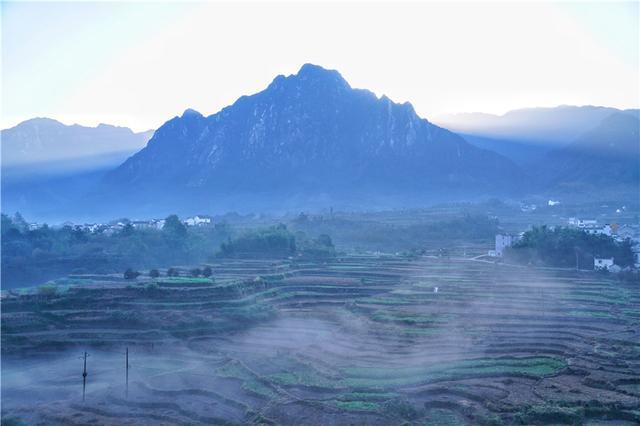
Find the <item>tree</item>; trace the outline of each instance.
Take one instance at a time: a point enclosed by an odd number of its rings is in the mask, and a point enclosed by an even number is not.
[[[207,278],[211,276],[213,272],[211,267],[207,266],[202,270],[202,275]]]
[[[120,232],[120,235],[123,236],[130,236],[134,234],[135,230],[132,224],[130,223],[126,223]]]
[[[333,244],[330,236],[326,234],[322,234],[318,236],[317,240],[318,244],[324,246],[329,247],[333,247]]]
[[[197,277],[201,275],[202,271],[198,268],[195,268],[190,271],[192,277]]]
[[[159,271],[157,269],[153,269],[149,271],[149,276],[152,278],[158,278],[160,275]]]
[[[285,225],[279,223],[279,225],[247,232],[235,239],[221,245],[220,256],[227,257],[243,256],[256,257],[276,257],[289,256],[294,254],[296,250],[296,243],[294,235],[288,231]]]
[[[174,238],[182,239],[186,237],[187,231],[186,227],[180,220],[177,215],[173,214],[168,216],[165,220],[163,228],[163,232],[167,235]]]
[[[38,295],[44,296],[48,297],[57,295],[58,290],[56,285],[52,283],[47,283],[38,287],[37,292],[38,290]]]
[[[141,273],[137,271],[135,271],[130,268],[128,268],[124,273],[124,278],[128,280],[136,279]]]
[[[24,231],[28,229],[28,224],[21,214],[20,212],[16,212],[13,217],[13,223],[16,227],[22,231]]]
[[[167,276],[170,277],[175,277],[179,275],[177,270],[174,268],[172,267],[167,270]]]

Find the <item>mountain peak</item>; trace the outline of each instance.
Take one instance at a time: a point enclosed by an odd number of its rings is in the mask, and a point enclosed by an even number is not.
[[[314,64],[310,63],[306,63],[301,66],[301,67],[298,73],[299,76],[306,75],[320,74],[325,73],[329,73],[333,72],[337,73],[337,71],[333,70],[329,70],[321,66]]]
[[[301,81],[308,82],[320,82],[334,84],[341,87],[348,88],[350,87],[347,82],[337,70],[327,69],[315,64],[305,63],[294,77]]]
[[[188,108],[183,112],[182,117],[182,118],[189,117],[202,117],[202,114],[195,110],[190,108]]]
[[[54,119],[49,118],[45,117],[37,117],[28,119],[17,124],[14,128],[18,128],[28,126],[54,126],[63,127],[64,124]]]

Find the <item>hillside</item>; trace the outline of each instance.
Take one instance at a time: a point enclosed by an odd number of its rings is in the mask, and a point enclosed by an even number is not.
[[[595,190],[608,191],[627,188],[637,190],[640,180],[640,120],[631,114],[617,113],[606,118],[595,128],[588,132],[566,147],[550,152],[540,164],[541,175],[552,188],[568,190]]]
[[[89,157],[94,158],[102,155],[118,153],[133,153],[142,148],[152,135],[151,131],[136,133],[125,127],[119,127],[106,124],[101,124],[96,127],[88,127],[77,125],[66,125],[55,120],[47,118],[35,118],[23,122],[9,129],[2,130],[2,166],[11,168],[29,164],[71,161]]]
[[[576,106],[565,105],[551,108],[528,108],[513,110],[501,115],[481,113],[468,113],[450,114],[437,117],[436,123],[458,133],[474,146],[496,152],[510,159],[522,167],[531,175],[537,174],[538,163],[551,151],[567,146],[587,132],[592,130],[603,120],[613,114],[622,113],[640,117],[637,109],[620,110],[615,108],[596,106]]]

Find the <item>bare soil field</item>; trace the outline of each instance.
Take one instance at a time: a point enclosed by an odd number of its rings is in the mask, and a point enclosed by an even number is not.
[[[109,276],[82,276],[60,281],[56,291],[6,294],[2,301],[2,418],[25,424],[68,425],[93,424],[278,424],[367,425],[411,424],[450,425],[485,424],[551,424],[630,425],[640,423],[640,286],[593,273],[516,268],[461,259],[417,258],[377,255],[352,255],[326,262],[225,259],[211,265],[215,278],[145,278],[132,282]],[[83,401],[83,351],[88,351],[86,393]],[[129,352],[128,385],[125,360],[126,347]]]

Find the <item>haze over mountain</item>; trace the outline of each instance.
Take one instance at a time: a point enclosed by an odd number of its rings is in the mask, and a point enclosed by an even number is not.
[[[505,193],[515,188],[514,182],[523,180],[522,172],[509,160],[492,152],[476,148],[457,135],[417,116],[411,104],[396,104],[386,97],[378,98],[370,91],[351,88],[338,72],[306,63],[296,75],[276,77],[264,91],[238,99],[234,104],[206,118],[192,109],[170,120],[158,129],[145,148],[130,158],[106,177],[103,190],[121,197],[128,195],[142,204],[151,198],[157,203],[178,199],[193,206],[213,206],[226,197],[240,197],[244,194],[254,202],[263,194],[270,200],[301,197],[311,199],[321,197],[338,202],[343,200],[370,202],[375,198],[394,197],[414,200]]]
[[[527,108],[510,111],[502,115],[479,113],[465,113],[444,115],[437,118],[436,123],[444,126],[460,134],[475,146],[491,150],[506,156],[522,166],[532,166],[547,153],[554,149],[565,146],[579,138],[586,132],[596,127],[605,118],[615,113],[626,113],[639,117],[639,109],[626,110],[597,106],[566,106],[550,107],[552,108]]]
[[[338,72],[307,63],[294,75],[276,77],[264,91],[242,98],[208,118],[191,109],[161,125],[144,148],[134,154],[135,148],[143,145],[151,132],[135,133],[126,128],[104,125],[96,127],[66,126],[51,119],[34,119],[2,132],[2,211],[20,211],[31,217],[52,220],[110,218],[119,215],[150,217],[174,212],[188,214],[199,212],[291,210],[334,207],[361,209],[373,209],[422,206],[433,202],[481,199],[491,196],[522,197],[528,194],[591,193],[605,187],[628,192],[638,187],[638,111],[599,107],[535,108],[511,112],[502,116],[476,115],[475,130],[518,137],[510,140],[472,135],[460,136],[419,117],[409,103],[397,104],[384,96],[380,98],[367,90],[353,89]]]
[[[55,163],[72,165],[77,164],[82,164],[86,159],[111,158],[110,163],[120,161],[143,147],[152,135],[153,131],[135,133],[128,128],[102,124],[95,127],[88,127],[77,125],[66,125],[55,120],[47,118],[35,118],[23,122],[14,127],[2,131],[2,162],[3,170],[37,164],[39,168],[44,164],[51,165]]]
[[[130,155],[142,148],[151,136],[153,131],[135,133],[128,128],[102,124],[95,127],[88,127],[77,125],[65,125],[55,120],[47,118],[35,118],[23,122],[16,126],[1,132],[2,148],[2,211],[13,212],[18,210],[31,217],[55,217],[56,212],[62,214],[61,209],[80,210],[75,204],[79,197],[97,185],[107,171],[119,165]]]
[[[608,193],[620,190],[634,191],[637,198],[637,191],[640,186],[640,120],[633,114],[619,112],[610,115],[604,119],[593,129],[589,131],[567,146],[551,152],[537,165],[546,185],[557,190],[572,191],[583,190],[604,191]]]

